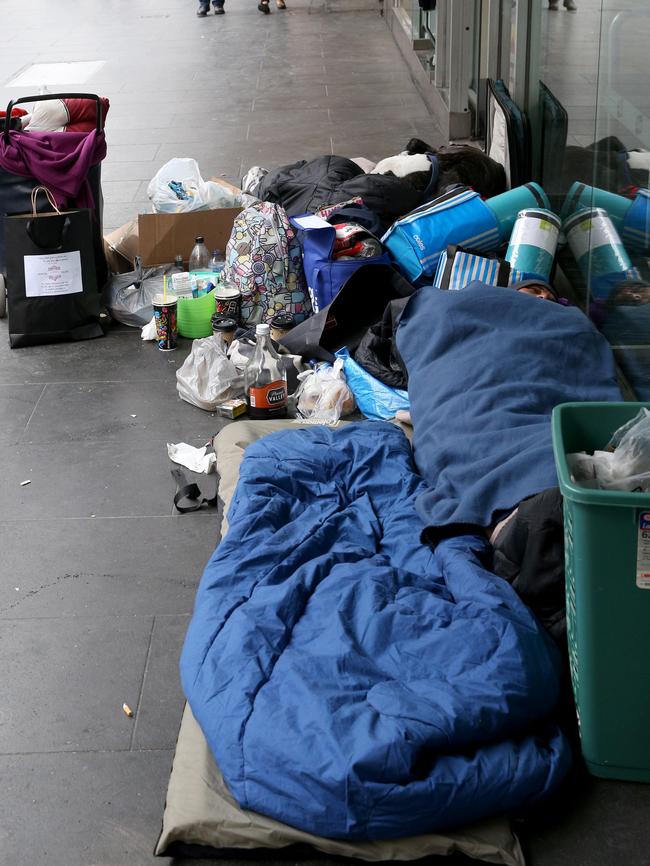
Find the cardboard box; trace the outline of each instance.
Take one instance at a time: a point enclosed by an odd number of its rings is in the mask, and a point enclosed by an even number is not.
[[[230,237],[235,217],[241,212],[241,208],[223,208],[219,209],[172,214],[142,214],[138,216],[139,255],[144,266],[152,266],[172,262],[177,255],[182,255],[186,264],[197,235],[203,235],[208,249],[218,248],[223,251]]]
[[[114,274],[126,273],[133,270],[135,257],[138,253],[138,224],[137,219],[133,219],[104,237],[104,250],[109,270]]]

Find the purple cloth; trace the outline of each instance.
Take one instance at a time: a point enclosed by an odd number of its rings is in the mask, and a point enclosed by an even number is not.
[[[94,130],[90,132],[10,132],[9,143],[0,135],[0,168],[15,175],[34,178],[51,191],[59,207],[94,208],[93,196],[87,178],[90,168],[100,162],[106,155],[105,133]]]

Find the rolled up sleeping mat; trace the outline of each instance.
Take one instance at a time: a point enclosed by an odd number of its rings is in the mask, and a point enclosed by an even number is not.
[[[524,209],[519,212],[511,236],[510,242],[505,257],[514,269],[523,272],[525,278],[539,277],[545,281],[549,280],[555,256],[561,223],[560,218],[550,210],[540,209]]]
[[[568,219],[574,213],[588,209],[597,208],[605,210],[618,231],[622,229],[624,221],[632,203],[629,198],[594,187],[576,181],[569,189],[560,214],[563,221]]]
[[[640,189],[624,217],[621,232],[621,237],[628,249],[646,253],[650,252],[650,190]]]
[[[485,203],[495,215],[499,226],[500,238],[501,243],[509,241],[512,232],[519,212],[526,209],[535,208],[550,210],[550,202],[544,191],[537,183],[532,182],[507,191],[497,196],[487,199]]]
[[[638,271],[634,268],[611,218],[603,208],[586,208],[572,215],[564,222],[562,227],[574,257],[594,298],[607,298],[611,293],[624,279],[640,279]]]

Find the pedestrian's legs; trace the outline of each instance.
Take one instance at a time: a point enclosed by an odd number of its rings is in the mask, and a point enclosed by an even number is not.
[[[217,15],[224,14],[225,10],[224,7],[224,0],[213,0],[213,4],[214,14]]]
[[[209,8],[209,0],[200,0],[198,9],[196,13],[198,17],[204,17],[208,14]]]

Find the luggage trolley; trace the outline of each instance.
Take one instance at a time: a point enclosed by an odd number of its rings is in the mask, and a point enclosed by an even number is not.
[[[37,178],[15,174],[0,167],[0,318],[6,317],[7,310],[6,277],[4,235],[2,229],[2,217],[11,214],[28,213],[31,209],[31,194],[33,189],[41,184]],[[108,271],[103,248],[103,196],[101,186],[101,161],[90,167],[87,177],[94,201],[93,242],[98,289],[105,284],[108,275]],[[18,104],[42,101],[70,99],[88,99],[96,102],[96,130],[101,133],[103,126],[102,105],[98,95],[86,93],[47,93],[49,94],[23,97],[10,101],[7,108],[6,119],[1,133],[5,147],[10,144],[13,137],[24,133],[12,128],[11,117],[13,108]],[[31,136],[51,135],[54,133],[38,130],[28,133]],[[68,203],[68,207],[73,208],[77,205],[72,198]]]

